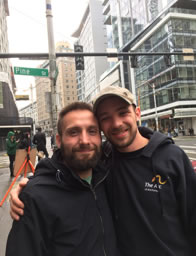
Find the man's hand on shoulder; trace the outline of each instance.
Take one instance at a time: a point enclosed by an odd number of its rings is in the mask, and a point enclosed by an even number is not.
[[[25,214],[24,213],[24,206],[23,202],[19,199],[19,195],[23,188],[25,187],[29,180],[28,178],[23,178],[17,186],[16,188],[11,191],[10,196],[10,214],[13,220],[19,220],[21,215]]]

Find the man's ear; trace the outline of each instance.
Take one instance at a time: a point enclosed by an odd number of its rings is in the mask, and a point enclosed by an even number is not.
[[[59,134],[56,134],[56,144],[59,149],[61,146],[61,138]]]
[[[141,117],[141,114],[140,107],[136,107],[135,111],[136,115],[137,121],[139,121]]]

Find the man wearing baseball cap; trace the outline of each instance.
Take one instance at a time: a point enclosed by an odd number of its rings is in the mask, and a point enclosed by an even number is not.
[[[196,240],[196,177],[191,164],[187,156],[182,149],[175,145],[172,139],[160,133],[144,127],[138,127],[137,124],[140,118],[140,109],[136,106],[136,102],[132,93],[128,90],[124,88],[112,86],[108,86],[98,94],[93,103],[93,110],[97,118],[101,129],[104,133],[108,141],[103,146],[103,162],[110,170],[110,174],[107,179],[106,188],[110,205],[112,210],[118,240],[119,248],[123,256],[193,256],[196,252],[195,244]],[[13,216],[19,212],[15,210],[16,205],[12,207]]]
[[[196,255],[195,245],[196,241],[196,177],[191,164],[187,156],[184,151],[174,144],[172,139],[158,132],[154,132],[147,128],[143,127],[138,128],[137,123],[140,118],[140,109],[136,106],[136,102],[132,93],[128,89],[112,86],[108,86],[99,93],[94,101],[93,109],[99,123],[101,129],[111,144],[110,147],[107,142],[103,149],[105,162],[111,170],[107,183],[108,198],[112,209],[120,250],[124,256],[142,256],[146,255],[157,256],[179,256]]]

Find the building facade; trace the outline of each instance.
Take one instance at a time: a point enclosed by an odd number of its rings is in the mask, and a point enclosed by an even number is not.
[[[74,32],[72,36],[77,38],[77,44],[83,46],[83,52],[106,52],[107,45],[107,41],[106,30],[103,19],[102,8],[102,2],[99,0],[89,0],[89,2],[82,19],[78,29]],[[101,74],[107,70],[109,66],[106,57],[84,57],[84,64],[85,68],[84,71],[77,71],[76,77],[77,81],[77,86],[78,100],[85,101],[89,102],[96,94],[99,90],[99,81]]]
[[[0,117],[18,117],[18,111],[15,102],[14,93],[15,95],[15,89],[16,87],[12,70],[9,60],[10,59],[0,59]],[[7,53],[9,52],[9,48],[7,30],[7,21],[6,19],[9,15],[8,0],[4,0],[0,1],[0,52],[3,53]]]
[[[16,106],[15,97],[15,89],[16,87],[13,72],[10,64],[9,59],[0,59],[0,151],[5,150],[5,141],[7,134],[10,129],[14,129],[17,127],[19,127],[22,121],[18,117],[18,110]],[[8,0],[1,0],[0,3],[0,53],[8,53],[9,51],[8,39],[7,28],[7,16],[9,16]]]
[[[109,76],[111,81],[114,81],[114,71],[118,70],[119,79],[116,83],[131,90],[136,96],[137,100],[142,112],[142,124],[147,126],[165,131],[169,128],[173,129],[175,127],[182,130],[184,134],[188,134],[189,129],[192,128],[196,131],[196,72],[195,74],[196,63],[195,59],[188,58],[181,56],[172,55],[170,59],[165,59],[163,55],[157,56],[145,56],[139,55],[136,62],[138,68],[131,68],[130,61],[122,60],[123,64],[118,63],[106,74],[102,77],[101,84],[106,84],[105,81]],[[113,45],[121,51],[127,52],[132,51],[142,53],[171,52],[178,52],[195,51],[196,47],[195,19],[196,19],[196,1],[172,0],[168,1],[138,0],[131,1],[127,0],[122,1],[112,0],[106,0],[102,2],[105,7],[110,6],[109,10],[106,16],[106,21],[112,34]],[[117,12],[115,17],[114,9]],[[116,19],[116,23],[112,22]],[[158,118],[158,123],[155,122]]]
[[[59,96],[60,104],[61,108],[66,106],[66,105],[70,103],[78,100],[77,93],[76,73],[75,68],[75,63],[74,58],[70,57],[59,57],[61,58],[57,58],[56,65],[57,63],[58,74],[56,83],[57,85]],[[56,46],[56,52],[73,52],[73,48],[72,50],[71,47],[70,43],[66,42],[58,42]]]
[[[57,74],[56,72],[56,80],[57,104],[58,108],[57,113],[64,107],[68,104],[78,100],[77,93],[76,77],[75,70],[75,63],[73,58],[65,57],[60,57],[56,59]],[[38,124],[42,129],[44,131],[49,134],[51,133],[53,129],[51,119],[51,90],[50,79],[47,77],[36,77],[35,80],[36,92],[37,108]],[[73,52],[70,43],[66,42],[58,42],[56,45],[56,52]],[[49,61],[45,61],[39,68],[45,68],[49,69]]]
[[[38,127],[38,120],[37,107],[37,103],[36,101],[24,107],[19,110],[19,116],[25,119],[25,118],[29,118],[30,117],[33,121],[33,133],[35,134],[36,127]]]

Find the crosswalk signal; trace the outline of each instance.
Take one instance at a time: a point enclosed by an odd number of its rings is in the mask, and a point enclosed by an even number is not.
[[[76,70],[84,70],[84,57],[82,56],[75,56],[75,62]],[[83,46],[81,45],[74,45],[74,52],[83,52]]]

